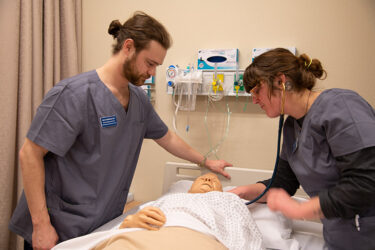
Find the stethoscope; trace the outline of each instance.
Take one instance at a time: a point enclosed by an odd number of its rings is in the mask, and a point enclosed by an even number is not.
[[[280,144],[281,140],[281,136],[284,120],[284,113],[285,93],[285,85],[286,84],[282,83],[282,98],[281,113],[279,118],[279,122],[277,148],[277,152],[274,170],[270,181],[269,183],[265,189],[259,196],[254,199],[250,201],[245,203],[245,205],[249,205],[257,201],[264,196],[264,194],[268,191],[271,186],[276,175],[277,170],[279,162]]]

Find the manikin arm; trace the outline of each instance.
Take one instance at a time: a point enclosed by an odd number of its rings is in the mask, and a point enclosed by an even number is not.
[[[24,190],[31,216],[33,226],[32,243],[34,249],[49,249],[56,245],[58,238],[58,236],[54,228],[51,224],[46,204],[45,189],[45,173],[43,156],[47,153],[47,150],[43,148],[26,138],[25,142],[20,151],[19,156],[23,180]]]
[[[233,165],[223,160],[210,160],[206,159],[203,155],[198,152],[191,147],[178,136],[173,132],[169,130],[166,135],[159,139],[155,140],[159,145],[172,154],[180,158],[202,165],[204,165],[209,169],[226,177],[226,178],[230,178],[230,175],[223,169]]]
[[[150,230],[157,230],[165,224],[166,220],[166,218],[164,214],[159,208],[149,206],[151,207],[146,207],[139,211],[135,214],[127,216],[122,223],[119,228],[142,228]]]

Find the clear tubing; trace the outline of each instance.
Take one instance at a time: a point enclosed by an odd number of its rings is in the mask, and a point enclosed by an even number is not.
[[[216,158],[219,159],[219,158],[216,154],[216,153],[219,149],[219,148],[221,145],[225,140],[226,139],[229,132],[230,117],[231,113],[229,109],[229,105],[227,104],[226,103],[227,109],[227,120],[224,134],[220,140],[213,148],[213,149],[215,153]]]
[[[190,113],[192,106],[192,101],[191,97],[193,89],[192,90],[193,85],[192,80],[193,71],[194,71],[193,67],[189,65],[189,83],[187,83],[187,111],[188,111],[187,115],[187,119],[186,132],[189,132],[190,126]]]
[[[191,103],[192,99],[191,101],[192,83],[190,78],[190,82],[186,84],[187,88],[187,111],[188,111],[187,115],[187,119],[186,132],[189,132],[190,124],[189,125],[190,119],[190,115]],[[191,79],[191,76],[190,77]]]
[[[207,121],[209,105],[210,105],[210,99],[208,98],[207,97],[206,113],[205,111],[204,123],[207,135],[210,148],[208,152],[205,154],[205,158],[206,158],[210,155],[213,150],[211,138],[210,133],[208,127]],[[215,155],[216,157],[216,152]]]
[[[204,120],[205,122],[205,126],[207,134],[210,147],[210,149],[205,155],[205,157],[207,157],[212,153],[215,155],[216,159],[219,159],[218,155],[216,154],[218,150],[221,145],[225,140],[227,137],[229,132],[230,118],[231,113],[229,107],[228,103],[226,103],[227,111],[227,120],[224,134],[217,144],[214,146],[212,146],[212,143],[209,130],[208,128],[207,121],[208,111],[209,105],[211,102],[211,101],[208,97],[207,102],[207,106]]]
[[[175,102],[176,108],[174,113],[173,122],[173,126],[175,130],[176,133],[178,133],[177,128],[177,114],[181,104],[182,95],[183,91],[183,86],[182,88],[181,83],[176,83],[176,92],[175,90],[174,95],[176,95],[176,93],[179,89],[180,90],[179,97],[178,95],[178,100],[177,105]]]

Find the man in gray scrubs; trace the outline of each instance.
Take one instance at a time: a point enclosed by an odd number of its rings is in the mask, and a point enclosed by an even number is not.
[[[108,31],[116,40],[113,49],[113,56],[101,68],[63,80],[50,90],[39,107],[29,130],[20,154],[24,191],[11,219],[9,229],[24,238],[27,246],[31,244],[36,249],[50,249],[58,242],[86,234],[122,213],[137,163],[142,143],[144,138],[154,139],[158,144],[174,155],[206,167],[229,178],[224,168],[231,165],[223,160],[209,160],[189,146],[174,133],[170,131],[156,113],[143,91],[138,87],[155,72],[157,66],[162,64],[167,50],[171,44],[169,34],[158,21],[142,12],[137,12],[122,25],[119,21],[112,21]]]

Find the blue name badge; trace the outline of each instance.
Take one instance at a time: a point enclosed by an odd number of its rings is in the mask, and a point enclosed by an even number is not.
[[[103,117],[101,117],[100,120],[102,128],[112,127],[117,126],[117,119],[115,115],[111,116]]]

